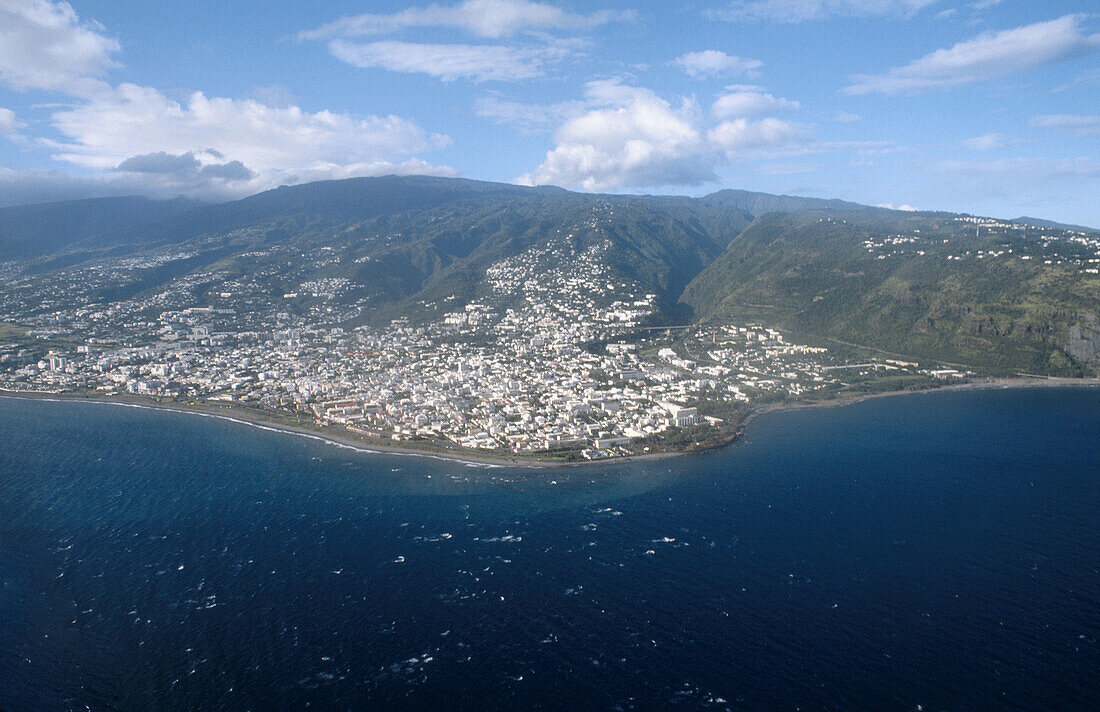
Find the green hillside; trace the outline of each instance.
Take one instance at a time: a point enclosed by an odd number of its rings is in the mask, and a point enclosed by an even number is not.
[[[203,206],[201,202],[182,198],[160,201],[137,197],[123,197],[80,200],[0,208],[0,258],[30,258],[48,255],[79,245],[91,247],[112,245],[127,232],[141,228],[147,231],[159,227],[163,220]]]
[[[1024,371],[1065,374],[1097,372],[1096,344],[1100,342],[1100,276],[1084,271],[1100,245],[1096,239],[1059,230],[1005,224],[980,226],[958,215],[883,212],[770,214],[758,219],[685,289],[683,299],[703,322],[756,321],[808,335],[859,344],[914,358],[931,359],[1006,372]]]
[[[190,248],[199,254],[135,271],[120,284],[102,284],[95,296],[109,300],[124,299],[151,292],[188,273],[204,274],[210,292],[221,292],[219,285],[246,277],[262,280],[269,297],[295,292],[299,283],[343,279],[349,284],[336,301],[364,305],[363,320],[385,321],[396,316],[432,317],[444,299],[458,298],[460,304],[483,292],[484,271],[495,262],[545,245],[557,235],[577,254],[601,242],[609,245],[606,261],[615,275],[637,285],[638,292],[656,293],[662,306],[672,309],[686,285],[754,218],[742,210],[712,207],[691,199],[577,194],[554,188],[531,188],[463,180],[422,177],[385,177],[323,182],[273,190],[249,198],[166,217],[154,225],[127,226],[105,237],[68,241],[62,249],[29,266],[38,275],[78,265],[102,264],[159,251]]]
[[[335,315],[349,326],[406,317],[415,322],[434,319],[493,292],[498,306],[523,308],[522,298],[490,289],[486,270],[522,257],[538,269],[570,273],[598,255],[602,270],[601,299],[627,302],[656,294],[654,324],[751,322],[906,356],[1005,372],[1091,373],[1100,365],[1100,278],[1100,240],[1095,232],[1036,220],[999,221],[951,214],[899,212],[838,201],[725,190],[702,198],[596,195],[457,179],[394,176],[321,182],[281,188],[220,205],[115,198],[0,210],[0,262],[7,265],[0,291],[10,318],[133,299],[208,305],[254,315],[267,312]]]

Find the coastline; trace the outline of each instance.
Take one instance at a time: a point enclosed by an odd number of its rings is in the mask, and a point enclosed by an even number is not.
[[[45,391],[15,391],[0,389],[0,399],[35,400],[54,402],[70,401],[180,413],[213,418],[272,432],[303,437],[368,454],[379,454],[427,458],[489,468],[536,469],[570,468],[669,458],[689,454],[689,451],[667,451],[593,460],[563,461],[511,458],[473,452],[442,450],[375,443],[346,433],[336,432],[318,427],[285,423],[236,405],[216,405],[206,401],[191,403],[161,402],[147,397],[127,395],[123,397],[96,394],[86,395]]]
[[[764,405],[751,409],[741,422],[741,427],[746,427],[759,416],[776,412],[832,407],[841,407],[880,398],[959,391],[1029,388],[1084,387],[1100,388],[1100,378],[1030,377],[1020,377],[1010,378],[998,377],[912,390],[896,390],[845,396],[819,401],[807,402],[803,401],[785,402]]]
[[[459,450],[422,448],[376,443],[345,433],[310,425],[280,422],[274,417],[232,403],[224,405],[203,401],[189,403],[165,402],[142,396],[110,396],[102,394],[85,395],[44,391],[15,391],[0,389],[0,399],[59,401],[75,401],[180,413],[214,418],[273,432],[303,437],[368,454],[379,454],[421,457],[491,468],[542,469],[583,467],[672,458],[720,449],[741,440],[752,422],[761,415],[785,411],[829,407],[839,407],[885,397],[958,391],[1020,388],[1081,387],[1100,387],[1100,379],[1019,377],[985,379],[916,390],[901,390],[862,394],[810,402],[798,401],[767,404],[752,408],[729,436],[715,443],[693,448],[578,461],[560,461],[512,458]]]

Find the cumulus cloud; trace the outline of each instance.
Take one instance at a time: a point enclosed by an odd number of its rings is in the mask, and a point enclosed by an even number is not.
[[[446,136],[428,133],[412,122],[395,116],[357,116],[326,111],[309,113],[296,106],[272,107],[253,100],[235,100],[193,92],[185,102],[176,102],[154,88],[123,84],[72,107],[54,112],[51,123],[63,138],[42,142],[55,150],[54,159],[109,172],[91,185],[78,185],[83,190],[140,184],[142,194],[187,194],[210,199],[238,197],[283,184],[324,179],[396,173],[456,174],[453,169],[428,163],[415,154],[444,147],[451,142]],[[39,182],[54,179],[46,174]]]
[[[950,48],[938,50],[902,67],[895,67],[881,75],[856,75],[853,84],[842,90],[848,94],[866,94],[876,92],[888,94],[912,93],[954,87],[1061,61],[1100,50],[1100,34],[1087,34],[1082,25],[1085,15],[1071,14],[1054,20],[1036,23],[1004,31],[984,33],[970,40],[958,43]]]
[[[712,144],[731,154],[746,150],[790,144],[801,137],[802,131],[793,124],[773,117],[769,117],[757,121],[741,118],[721,123],[708,131],[708,138]]]
[[[768,21],[794,23],[826,19],[830,17],[891,17],[910,18],[925,7],[934,4],[939,0],[734,0],[728,7],[712,11],[711,15],[730,22],[751,21]]]
[[[693,78],[709,76],[739,75],[756,76],[763,65],[763,61],[751,59],[745,59],[717,50],[705,50],[683,54],[671,62]]]
[[[198,158],[194,152],[176,155],[162,151],[134,156],[123,161],[114,170],[123,172],[171,175],[187,179],[212,178],[233,182],[250,180],[255,177],[255,173],[236,160],[222,163],[212,162],[205,163]],[[207,152],[212,158],[223,158],[220,152],[212,150]]]
[[[576,30],[587,29],[612,22],[632,20],[636,14],[632,11],[599,10],[589,14],[571,13],[549,4],[522,0],[467,0],[459,4],[447,6],[432,4],[426,7],[414,7],[390,14],[376,14],[370,13],[344,17],[311,30],[300,32],[297,36],[299,40],[323,40],[333,38],[385,34],[405,29],[439,27],[461,29],[480,37],[493,38],[507,37],[523,31]]]
[[[178,155],[212,149],[231,160],[238,160],[261,174],[300,170],[323,164],[336,165],[384,160],[446,146],[450,140],[443,135],[427,134],[411,121],[394,116],[354,116],[326,111],[308,113],[295,106],[278,109],[255,101],[212,97],[194,91],[185,102],[176,102],[154,88],[123,84],[80,105],[55,112],[51,121],[66,140],[51,143],[60,159],[92,168],[113,168],[134,155],[164,153]]]
[[[1100,136],[1100,115],[1079,115],[1061,114],[1059,115],[1040,115],[1032,118],[1031,125],[1062,130],[1079,137]]]
[[[676,107],[650,90],[626,86],[614,81],[597,81],[586,84],[586,97],[591,102],[600,106],[564,123],[555,134],[556,146],[535,171],[519,178],[518,182],[526,184],[554,184],[580,187],[587,190],[604,190],[621,187],[673,184],[693,185],[715,180],[714,166],[715,160],[697,126],[699,109],[686,101]]]
[[[16,115],[12,110],[4,108],[0,108],[0,135],[8,134],[12,134],[25,125],[18,121]]]
[[[718,97],[712,106],[712,113],[719,118],[740,117],[789,110],[796,110],[800,108],[799,102],[782,98],[778,98],[756,86],[748,85],[734,85],[727,88],[728,92]]]
[[[119,43],[108,35],[98,23],[82,20],[68,3],[43,0],[0,0],[0,82],[18,90],[40,89],[80,94],[90,90],[99,84],[95,79],[117,64],[113,57],[120,49]]]
[[[380,68],[396,72],[423,73],[448,81],[465,78],[478,82],[493,80],[514,81],[543,75],[546,64],[560,59],[564,51],[551,47],[529,48],[516,48],[496,45],[430,44],[395,41],[383,41],[360,44],[338,39],[329,42],[329,48],[334,57],[354,66],[362,68]]]
[[[127,159],[118,165],[115,170],[140,173],[182,173],[197,172],[201,167],[200,161],[191,153],[176,155],[160,151],[136,156]]]
[[[289,93],[276,87],[257,90],[251,99],[214,98],[198,91],[179,102],[154,88],[132,84],[111,85],[102,75],[116,65],[113,58],[120,46],[100,25],[80,18],[68,3],[45,0],[0,0],[0,82],[16,89],[46,89],[69,96],[68,103],[42,107],[53,112],[48,122],[56,134],[50,137],[23,137],[52,150],[54,159],[101,172],[97,175],[68,176],[57,171],[0,171],[0,193],[9,196],[56,198],[122,194],[173,195],[184,193],[210,199],[237,197],[281,184],[320,179],[399,173],[456,174],[450,167],[428,163],[417,154],[448,146],[450,138],[425,131],[412,121],[396,116],[355,115],[328,111],[307,112],[295,105]],[[10,110],[0,108],[0,133],[11,133],[23,127]]]
[[[449,146],[449,137],[426,132],[410,120],[395,116],[359,116],[328,111],[308,112],[296,106],[272,107],[253,99],[237,100],[195,92],[179,103],[153,88],[124,83],[72,107],[55,111],[50,121],[62,138],[39,141],[54,150],[53,158],[87,168],[104,170],[116,175],[101,182],[111,186],[127,183],[118,176],[144,180],[142,193],[195,195],[208,199],[238,197],[283,184],[315,180],[374,175],[417,173],[455,175],[454,169],[426,162],[416,154]]]
[[[516,179],[523,184],[553,184],[593,191],[677,185],[698,185],[716,180],[716,170],[735,160],[766,157],[806,140],[805,132],[793,124],[771,117],[753,120],[744,117],[712,125],[707,116],[694,100],[682,98],[673,103],[648,89],[631,86],[616,80],[603,80],[587,83],[585,93],[586,110],[566,120],[554,133],[555,146],[535,170]]]

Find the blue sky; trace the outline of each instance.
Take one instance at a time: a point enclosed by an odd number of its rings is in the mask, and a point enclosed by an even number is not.
[[[702,194],[729,187],[1009,217],[1025,214],[1100,227],[1100,15],[1088,0],[715,0],[695,3],[480,0],[441,2],[203,2],[0,0],[0,205],[102,195],[139,194],[224,200],[288,183],[363,175],[426,173],[599,191]]]

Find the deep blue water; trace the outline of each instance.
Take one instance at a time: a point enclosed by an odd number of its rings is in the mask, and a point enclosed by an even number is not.
[[[1100,710],[1100,390],[1080,388],[938,393],[883,399],[838,408],[770,414],[754,422],[745,441],[706,455],[572,470],[494,470],[416,457],[367,454],[209,418],[98,404],[0,400],[0,710],[346,710],[369,709],[509,710],[720,709],[747,710]]]

